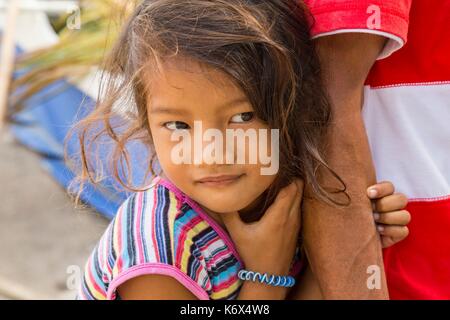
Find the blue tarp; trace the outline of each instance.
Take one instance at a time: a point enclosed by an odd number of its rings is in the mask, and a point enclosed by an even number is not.
[[[69,130],[75,122],[88,113],[94,105],[94,101],[77,88],[64,80],[60,80],[44,89],[27,101],[24,109],[13,118],[20,124],[12,124],[11,129],[13,134],[23,145],[43,155],[42,165],[52,174],[56,181],[66,188],[74,177],[74,173],[67,167],[63,160],[64,146],[64,140]],[[127,191],[119,192],[113,186],[114,182],[112,178],[107,178],[98,186],[94,187],[88,184],[81,195],[81,199],[102,214],[109,218],[114,216],[119,206],[129,195]],[[136,143],[127,147],[130,154],[145,156],[146,151],[143,145]],[[138,183],[139,177],[145,173],[145,168],[133,161],[133,183]],[[77,141],[73,138],[67,145],[69,154],[73,154],[79,150]],[[107,158],[107,150],[104,150],[101,159]]]

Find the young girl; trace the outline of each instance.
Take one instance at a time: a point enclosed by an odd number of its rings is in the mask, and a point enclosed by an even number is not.
[[[263,1],[253,0],[148,0],[142,2],[130,18],[111,54],[105,69],[108,73],[106,89],[94,112],[79,123],[83,170],[82,176],[92,178],[98,169],[90,159],[91,146],[102,135],[97,132],[90,136],[91,129],[98,128],[98,122],[105,125],[104,131],[115,142],[115,150],[111,157],[115,176],[125,187],[136,192],[124,202],[88,260],[78,299],[285,299],[296,280],[302,285],[303,280],[299,275],[306,267],[299,238],[303,184],[309,186],[322,201],[335,202],[334,193],[345,193],[345,189],[333,190],[319,185],[315,173],[318,166],[327,166],[321,156],[321,143],[330,119],[330,110],[321,84],[318,61],[309,35],[308,18],[304,5],[292,0]],[[216,133],[253,131],[259,148],[265,147],[278,169],[276,174],[262,174],[267,162],[250,160],[251,154],[245,152],[244,161],[236,161],[236,153],[252,150],[251,139],[245,140],[245,145],[228,147],[230,141],[225,142],[224,152],[232,161],[218,161],[222,147],[211,153],[205,152],[212,139],[196,140],[197,121],[203,129],[214,129]],[[370,188],[377,190],[378,222],[385,224],[381,240],[399,241],[394,231],[408,223],[408,212],[400,211],[405,205],[404,196],[394,193],[391,183],[382,183]],[[134,138],[144,142],[158,161],[160,173],[141,190],[129,185],[130,169],[126,144]],[[198,159],[198,153],[206,157],[199,161],[174,161],[180,143],[173,134],[183,135],[185,142],[194,140],[194,147],[183,151],[183,159]],[[278,129],[279,140],[263,139],[271,129]],[[153,174],[154,159],[147,160],[149,169]]]

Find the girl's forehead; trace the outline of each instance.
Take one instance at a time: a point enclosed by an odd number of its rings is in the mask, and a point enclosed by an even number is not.
[[[163,105],[165,107],[190,108],[194,105],[211,109],[222,107],[227,101],[247,100],[245,95],[239,86],[238,86],[222,71],[191,60],[175,61],[165,62],[159,72],[149,75],[152,78],[149,86],[148,105],[150,113],[154,107]]]

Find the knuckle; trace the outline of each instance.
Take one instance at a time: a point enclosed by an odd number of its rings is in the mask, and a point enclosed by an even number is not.
[[[407,198],[404,194],[400,193],[397,193],[396,195],[397,201],[398,199],[399,204],[402,208],[406,207],[408,202]]]
[[[386,224],[390,224],[390,220],[388,214],[384,213],[385,214],[380,214],[380,217],[378,221],[380,223]]]
[[[385,212],[385,207],[386,207],[385,203],[384,198],[377,200],[376,203],[376,209],[381,212]]]

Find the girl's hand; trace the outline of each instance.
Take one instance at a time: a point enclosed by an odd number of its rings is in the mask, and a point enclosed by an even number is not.
[[[391,182],[381,182],[368,188],[367,191],[369,198],[373,200],[374,208],[374,219],[377,224],[377,229],[380,234],[383,248],[391,246],[407,237],[409,233],[407,225],[410,221],[411,217],[408,211],[403,210],[407,204],[407,197],[400,193],[394,193],[395,189]]]
[[[284,276],[289,274],[298,241],[299,232],[301,224],[301,214],[300,209],[303,190],[303,181],[297,180],[280,191],[274,202],[266,211],[259,221],[251,223],[243,223],[238,212],[233,212],[220,215],[245,265],[245,269],[257,272]],[[287,288],[273,287],[267,285],[245,281],[239,299],[265,298],[274,299],[278,298],[283,299],[287,293]]]

